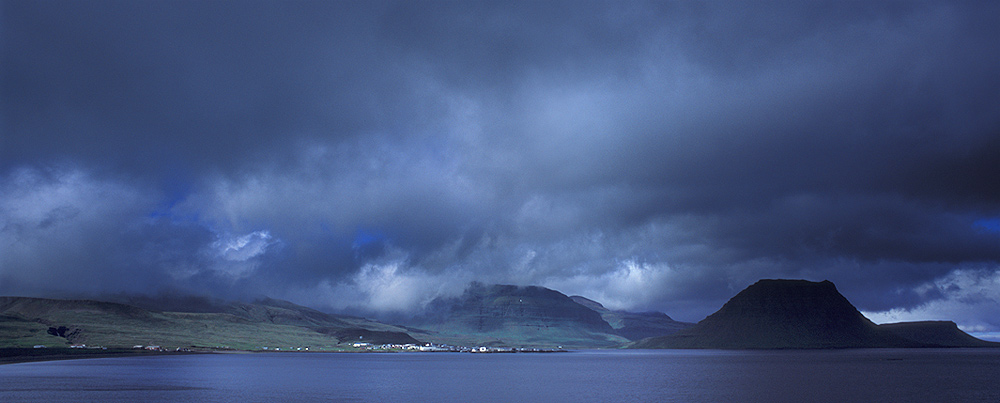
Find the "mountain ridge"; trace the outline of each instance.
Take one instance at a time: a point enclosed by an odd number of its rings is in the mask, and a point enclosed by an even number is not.
[[[263,298],[253,302],[227,301],[198,297],[131,297],[135,304],[95,300],[0,297],[0,347],[63,346],[82,344],[127,347],[134,345],[191,346],[253,350],[270,346],[286,348],[298,346],[337,350],[356,342],[403,344],[429,342],[469,346],[491,346],[541,348],[614,348],[624,346],[635,348],[798,349],[897,347],[996,347],[1000,344],[974,338],[949,321],[908,322],[876,325],[862,315],[829,281],[764,280],[745,288],[714,313],[696,324],[675,321],[662,312],[634,312],[611,310],[596,301],[537,286],[471,284],[462,295],[432,300],[426,313],[396,326],[354,316],[331,314],[282,300]]]
[[[941,332],[942,326],[915,325],[876,325],[859,312],[829,281],[784,280],[764,279],[744,289],[728,301],[717,311],[695,325],[672,335],[649,338],[629,344],[629,348],[728,349],[818,349],[841,348],[888,348],[962,346],[977,344],[956,333],[978,340],[955,328]],[[935,337],[948,341],[943,343],[928,343]],[[937,329],[939,336],[929,335],[927,331]]]

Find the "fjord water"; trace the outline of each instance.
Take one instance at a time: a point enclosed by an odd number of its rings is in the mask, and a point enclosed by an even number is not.
[[[220,354],[93,359],[0,365],[0,402],[37,402],[66,401],[89,402],[124,401],[200,402],[293,401],[369,402],[438,401],[473,402],[636,402],[907,401],[1000,401],[1000,349],[888,349],[880,350],[773,351],[666,350],[592,351],[544,354],[488,354],[430,353],[368,354],[296,353]]]

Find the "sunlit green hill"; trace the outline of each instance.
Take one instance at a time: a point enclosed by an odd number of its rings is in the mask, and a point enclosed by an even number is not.
[[[400,343],[417,342],[401,328],[359,318],[334,316],[282,301],[266,300],[251,304],[239,303],[223,304],[213,308],[216,312],[160,312],[125,304],[83,300],[62,300],[16,297],[0,297],[0,347],[30,347],[36,345],[60,347],[76,344],[111,347],[129,347],[137,345],[157,345],[165,348],[192,347],[230,348],[250,350],[282,348],[341,349],[358,339],[358,334],[367,336],[366,341],[378,343]]]

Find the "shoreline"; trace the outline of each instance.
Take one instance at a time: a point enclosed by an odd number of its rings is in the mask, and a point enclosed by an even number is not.
[[[205,354],[215,353],[211,351],[154,351],[127,349],[109,349],[105,350],[91,349],[52,348],[46,349],[21,348],[0,348],[0,365],[33,362],[55,361],[81,359],[109,358],[120,357],[176,355]]]
[[[102,350],[98,349],[81,349],[59,348],[40,349],[28,348],[9,348],[0,348],[0,365],[35,362],[123,357],[206,354],[253,354],[268,353],[272,354],[291,353],[309,354],[314,353],[380,354],[404,353],[402,354],[451,353],[500,354],[519,353],[538,354],[568,352],[572,350],[558,349],[527,349],[516,351],[503,350],[477,351],[424,351],[390,350],[294,351],[221,350],[154,351],[119,348]]]

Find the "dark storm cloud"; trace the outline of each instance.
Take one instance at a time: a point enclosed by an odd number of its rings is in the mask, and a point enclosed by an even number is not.
[[[989,293],[1000,271],[1000,231],[983,223],[1000,218],[1000,75],[999,7],[980,3],[843,3],[441,2],[44,2],[4,2],[3,11],[0,231],[0,290],[6,293],[156,291],[157,287],[228,296],[264,294],[332,308],[415,309],[437,294],[456,292],[468,281],[536,283],[598,299],[614,307],[663,310],[680,319],[698,320],[735,292],[762,277],[831,279],[862,309],[894,318],[948,313],[969,329],[995,329],[1000,296]],[[114,281],[85,281],[111,273]]]
[[[228,168],[264,154],[301,134],[322,129],[324,136],[344,136],[374,124],[377,103],[393,80],[369,69],[378,63],[378,47],[369,40],[371,28],[366,27],[366,13],[355,10],[309,10],[286,3],[247,2],[238,6],[203,2],[55,2],[39,4],[11,1],[6,6],[4,87],[8,102],[8,129],[16,135],[6,141],[19,153],[10,155],[7,164],[65,156],[95,160],[112,156],[111,167],[134,170],[201,169],[220,164]]]

